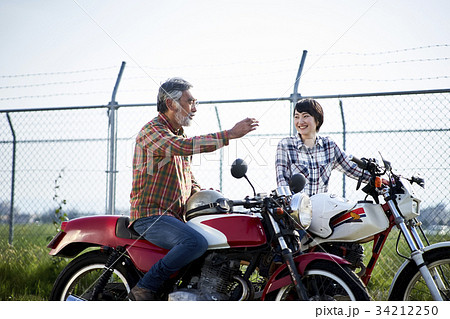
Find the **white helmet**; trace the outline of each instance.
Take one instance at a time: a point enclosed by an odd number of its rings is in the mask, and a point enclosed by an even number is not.
[[[230,212],[230,206],[227,199],[220,193],[214,190],[202,190],[192,195],[188,200],[186,204],[185,211],[185,217],[186,221],[198,216],[209,214],[225,213]]]

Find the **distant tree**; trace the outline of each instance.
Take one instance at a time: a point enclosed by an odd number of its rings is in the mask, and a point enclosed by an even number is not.
[[[10,213],[10,202],[8,201],[0,201],[0,223],[9,223]],[[13,212],[14,216],[17,216],[19,214],[19,210],[15,207],[14,206]]]
[[[53,209],[49,209],[49,210],[38,216],[36,220],[40,223],[57,223],[59,226],[63,220],[62,220],[55,214],[55,210]],[[88,215],[92,215],[90,213],[86,213],[80,212],[76,210],[65,210],[65,220],[68,219],[72,219]]]
[[[418,218],[422,223],[425,228],[434,225],[448,225],[450,221],[450,211],[448,211],[443,203],[439,203],[439,204],[421,209],[421,214],[419,218]]]

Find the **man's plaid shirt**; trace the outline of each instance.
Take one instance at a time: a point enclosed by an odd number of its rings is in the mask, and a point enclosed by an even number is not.
[[[349,157],[341,150],[333,140],[327,137],[323,137],[317,136],[315,145],[309,149],[305,146],[298,133],[296,136],[284,138],[279,143],[277,148],[275,165],[276,169],[276,177],[278,186],[288,186],[291,176],[297,173],[303,174],[306,178],[307,182],[303,191],[310,196],[319,193],[323,193],[328,191],[328,185],[332,170],[336,169],[355,179],[359,178],[363,172],[355,163],[351,162]],[[363,181],[369,182],[370,175],[365,171]]]
[[[193,154],[213,151],[229,143],[227,131],[188,138],[181,129],[176,133],[164,114],[160,114],[144,126],[137,137],[133,162],[133,182],[130,197],[131,208],[130,215],[131,222],[142,217],[167,214],[182,220],[182,216],[185,203],[192,194],[200,189],[191,171],[191,160]]]

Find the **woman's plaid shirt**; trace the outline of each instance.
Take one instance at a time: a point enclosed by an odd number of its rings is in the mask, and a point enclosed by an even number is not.
[[[182,220],[182,216],[185,203],[192,194],[200,189],[191,171],[191,160],[193,154],[213,151],[229,143],[227,131],[188,138],[181,129],[176,133],[163,113],[159,115],[143,127],[136,139],[135,151],[133,161],[133,180],[130,198],[131,207],[130,216],[131,221],[153,215],[170,215]]]
[[[351,162],[349,157],[342,151],[333,140],[327,137],[317,137],[315,145],[309,149],[305,146],[298,134],[296,136],[284,138],[279,143],[277,148],[275,165],[276,169],[276,177],[278,186],[288,186],[290,179],[293,174],[300,173],[306,177],[307,181],[303,192],[310,196],[319,193],[327,192],[330,177],[333,169],[337,169],[352,178],[357,179],[364,173],[355,163]],[[365,171],[363,181],[368,183],[370,175]]]

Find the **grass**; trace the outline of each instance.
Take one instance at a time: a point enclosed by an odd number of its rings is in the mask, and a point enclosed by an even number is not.
[[[23,301],[37,301],[48,300],[55,279],[69,261],[68,259],[50,257],[47,245],[50,239],[56,232],[52,225],[41,225],[31,224],[17,226],[15,234],[28,234],[24,236],[14,236],[14,246],[10,246],[4,238],[0,239],[0,300]],[[398,231],[394,230],[390,235],[375,268],[368,286],[369,291],[374,300],[387,300],[389,288],[396,272],[404,260],[396,254],[395,249]],[[364,244],[366,258],[365,263],[367,263],[372,247],[372,242]],[[430,238],[431,243],[442,241],[450,239],[447,234],[447,238],[435,237]],[[407,255],[407,251],[403,239],[401,242],[400,251]],[[0,225],[0,234],[7,234],[7,230],[4,225]]]
[[[374,300],[381,301],[387,300],[390,287],[396,273],[405,260],[405,259],[399,256],[396,251],[396,245],[399,232],[397,229],[393,229],[390,234],[385,244],[375,267],[368,285],[369,292]],[[402,235],[399,244],[399,252],[405,256],[410,256],[410,251]],[[367,265],[371,255],[372,255],[372,250],[373,242],[364,243],[365,255],[364,264]],[[427,236],[431,244],[450,240],[450,235],[444,236]]]
[[[59,258],[54,258],[48,255],[49,249],[46,247],[49,240],[47,239],[56,233],[53,227],[48,225],[19,225],[15,230],[17,234],[40,234],[33,236],[15,236],[12,247],[8,244],[7,240],[2,238],[0,241],[0,300],[5,301],[37,301],[48,300],[54,282],[57,276],[67,264],[67,260]]]

